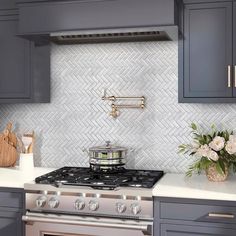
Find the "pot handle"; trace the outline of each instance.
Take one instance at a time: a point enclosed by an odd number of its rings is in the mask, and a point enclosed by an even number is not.
[[[82,148],[82,152],[86,153],[89,157],[89,152],[86,148]]]

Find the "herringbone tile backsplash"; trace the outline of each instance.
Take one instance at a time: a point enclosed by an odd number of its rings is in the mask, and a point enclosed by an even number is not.
[[[228,104],[177,104],[177,75],[178,71],[177,48],[177,42],[141,42],[133,43],[99,44],[63,46],[52,45],[51,52],[51,81],[52,87],[51,96],[53,101],[49,104],[0,105],[1,123],[1,129],[6,125],[7,121],[12,121],[15,125],[15,130],[19,133],[35,130],[37,137],[35,155],[35,166],[60,167],[65,165],[78,166],[88,166],[88,157],[81,149],[102,144],[107,140],[111,140],[115,144],[125,146],[133,150],[129,154],[128,168],[161,169],[170,172],[184,172],[190,162],[189,158],[177,155],[177,148],[179,144],[190,141],[188,125],[193,121],[197,122],[206,127],[214,123],[222,127],[233,128],[236,124],[236,105]],[[103,89],[107,89],[108,95],[139,96],[144,95],[147,99],[147,107],[143,110],[122,110],[119,118],[115,119],[109,118],[110,107],[109,102],[101,100]]]

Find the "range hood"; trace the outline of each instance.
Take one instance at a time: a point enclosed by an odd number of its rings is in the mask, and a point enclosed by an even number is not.
[[[78,0],[44,1],[40,2],[31,0],[18,0],[19,14],[19,35],[30,39],[34,41],[47,40],[60,44],[92,43],[107,42],[147,41],[160,40],[174,40],[177,36],[178,12],[178,0]]]
[[[152,41],[165,41],[174,40],[177,36],[177,27],[168,27],[168,29],[157,27],[147,27],[143,28],[131,28],[115,29],[117,30],[111,29],[103,30],[81,31],[62,32],[58,33],[50,33],[50,40],[57,44],[74,44],[93,43],[97,43],[128,42]]]

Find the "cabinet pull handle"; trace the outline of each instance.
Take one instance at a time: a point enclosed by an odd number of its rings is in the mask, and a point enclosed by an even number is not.
[[[230,214],[229,212],[229,214],[225,213],[209,213],[208,216],[214,218],[221,218],[234,219],[235,217],[235,215],[234,214]]]
[[[234,85],[236,89],[236,64],[234,67]]]
[[[228,65],[228,88],[232,87],[231,86],[231,67],[232,66]]]

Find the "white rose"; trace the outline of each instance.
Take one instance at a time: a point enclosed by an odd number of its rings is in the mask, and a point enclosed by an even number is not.
[[[207,158],[214,161],[218,161],[219,157],[217,153],[216,152],[211,150],[211,151],[208,152]]]
[[[209,143],[210,148],[211,148],[216,151],[219,151],[223,149],[224,148],[225,140],[223,137],[217,136],[213,139],[213,141]]]
[[[236,135],[230,135],[229,137],[229,141],[232,142],[236,142]]]
[[[207,157],[208,156],[208,152],[212,150],[207,146],[209,145],[204,144],[206,145],[201,145],[200,148],[197,149],[196,155],[200,157],[204,157],[202,156]]]
[[[231,155],[236,153],[236,142],[230,141],[229,140],[226,144],[226,147],[225,148],[227,152]]]
[[[193,152],[197,152],[198,148],[199,150],[200,144],[198,142],[194,141],[191,146],[192,146],[192,150]]]

